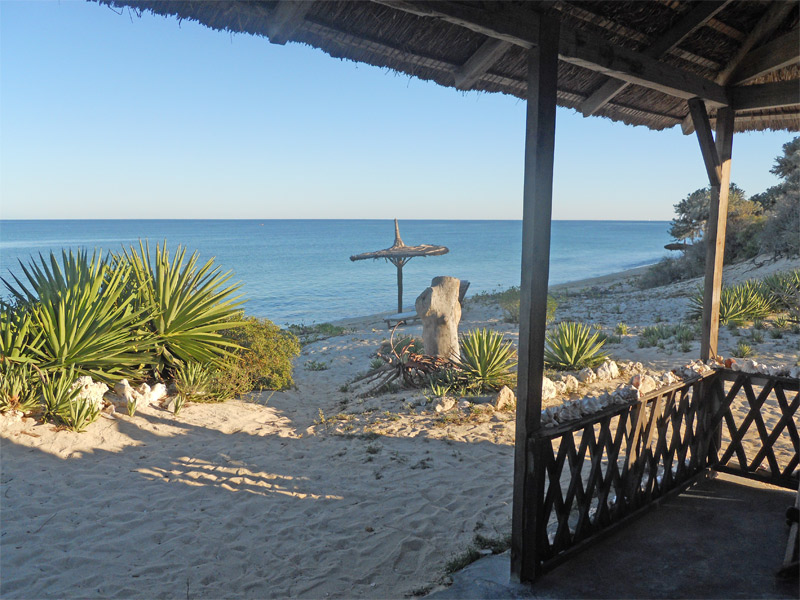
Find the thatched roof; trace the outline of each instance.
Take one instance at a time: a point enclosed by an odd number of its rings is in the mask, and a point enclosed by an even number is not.
[[[384,258],[397,265],[399,263],[405,264],[408,259],[419,256],[436,256],[446,254],[450,251],[444,246],[425,244],[414,246],[407,246],[400,237],[398,221],[395,218],[395,242],[391,247],[386,249],[359,254],[350,257],[350,261]]]
[[[623,1],[435,2],[392,0],[354,1],[160,0],[96,0],[102,3],[197,21],[214,29],[265,36],[275,43],[298,42],[318,48],[332,56],[383,67],[450,87],[526,97],[527,48],[534,44],[531,24],[543,13],[558,13],[562,24],[559,52],[558,105],[632,124],[659,130],[683,123],[686,133],[691,130],[686,99],[695,96],[705,99],[713,125],[716,108],[728,103],[737,111],[737,130],[800,130],[800,36],[798,32],[799,3],[793,1],[731,0],[689,2],[682,0]]]

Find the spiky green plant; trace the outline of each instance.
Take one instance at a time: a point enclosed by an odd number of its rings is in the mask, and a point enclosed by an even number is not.
[[[41,383],[31,364],[26,362],[21,363],[17,362],[3,361],[0,371],[0,412],[5,412],[11,410],[19,410],[25,412],[31,412],[40,405],[40,395]]]
[[[739,341],[736,348],[732,353],[734,357],[741,358],[746,358],[752,355],[753,351],[752,347],[743,341]]]
[[[58,421],[63,420],[64,416],[70,414],[70,405],[80,392],[80,387],[72,387],[76,377],[76,372],[73,365],[68,369],[59,369],[43,374],[42,392],[43,418]]]
[[[127,400],[126,407],[127,413],[130,417],[134,417],[137,407],[137,402],[135,398],[131,398]]]
[[[93,423],[99,418],[100,408],[86,398],[76,397],[69,402],[68,408],[60,417],[63,423],[71,430],[77,433],[83,432],[89,425]]]
[[[199,363],[191,362],[181,366],[176,369],[175,381],[178,389],[181,395],[186,397],[195,398],[207,396],[211,392],[212,384],[212,373],[208,365],[204,365]]]
[[[179,245],[171,256],[165,244],[156,246],[155,257],[151,256],[149,244],[140,241],[138,250],[132,247],[116,258],[117,263],[130,265],[135,283],[133,287],[136,304],[148,315],[147,326],[155,340],[155,368],[161,376],[183,363],[216,363],[230,356],[232,350],[240,348],[236,344],[222,336],[219,332],[242,324],[231,320],[241,306],[240,295],[234,295],[241,284],[230,285],[231,272],[222,273],[212,258],[201,265],[197,251],[187,257],[186,249]]]
[[[603,362],[609,356],[601,351],[604,341],[599,340],[598,332],[592,334],[592,330],[587,324],[572,322],[562,322],[551,332],[547,334],[545,344],[545,365],[556,370],[575,370],[590,367],[595,367]]]
[[[723,287],[720,297],[720,323],[724,325],[731,322],[737,324],[741,324],[749,320],[762,320],[775,311],[775,302],[765,290],[764,286],[758,281],[748,281],[740,284],[728,287]],[[694,318],[701,318],[703,307],[703,292],[700,288],[695,295],[690,298],[690,316]]]
[[[30,312],[25,305],[15,307],[0,300],[0,364],[5,365],[12,363],[24,363],[33,361],[39,354],[42,343],[42,332],[36,325]]]
[[[621,323],[618,323],[615,329],[615,333],[620,336],[623,336],[628,335],[629,329],[628,325],[623,322],[619,322]]]
[[[770,295],[778,308],[797,314],[800,310],[800,268],[795,270],[781,273],[775,273],[764,278],[762,281],[763,286]]]
[[[185,398],[183,394],[178,394],[175,399],[173,406],[173,412],[175,416],[178,416],[182,409],[185,403]]]
[[[28,265],[20,263],[24,274],[25,284],[13,274],[14,283],[2,280],[17,302],[20,309],[30,313],[30,324],[26,331],[24,324],[26,317],[18,317],[15,338],[5,330],[3,344],[19,345],[23,330],[26,338],[35,340],[34,344],[28,347],[29,358],[36,361],[44,371],[74,367],[79,374],[87,374],[100,381],[135,376],[139,371],[139,367],[152,344],[141,328],[143,321],[141,310],[134,308],[125,293],[131,268],[121,265],[112,266],[95,251],[90,258],[84,249],[75,253],[62,251],[61,262],[52,251],[48,260],[41,255]]]
[[[511,342],[504,341],[502,333],[486,329],[475,329],[464,334],[461,338],[461,355],[457,364],[468,380],[470,387],[480,390],[496,390],[512,382],[514,377],[512,370],[516,365],[516,352]]]

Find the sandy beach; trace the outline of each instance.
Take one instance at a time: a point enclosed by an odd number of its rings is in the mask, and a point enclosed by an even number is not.
[[[184,598],[402,598],[446,583],[446,564],[466,549],[477,535],[499,541],[510,535],[514,430],[514,412],[489,410],[436,413],[425,399],[426,390],[405,389],[371,398],[357,398],[350,386],[357,375],[366,371],[380,344],[390,336],[381,315],[339,321],[347,333],[306,345],[295,366],[296,389],[217,404],[188,403],[179,416],[157,406],[141,410],[134,416],[105,414],[82,435],[24,418],[0,417],[2,472],[0,476],[0,594],[5,598],[179,597]],[[638,334],[649,324],[682,322],[699,279],[645,291],[633,286],[634,271],[553,287],[559,301],[556,320],[578,320],[599,325],[609,334],[623,321],[629,333],[606,347],[614,360],[639,362],[659,371],[683,365],[699,355],[699,337],[686,346],[639,347]],[[517,325],[504,322],[500,306],[467,296],[460,331],[489,326],[517,342]],[[754,345],[754,359],[769,363],[795,365],[800,357],[800,334],[789,332]],[[800,261],[752,261],[726,270],[726,284],[799,267]],[[727,357],[750,328],[720,330],[720,352]],[[421,336],[421,325],[403,328],[404,334]]]

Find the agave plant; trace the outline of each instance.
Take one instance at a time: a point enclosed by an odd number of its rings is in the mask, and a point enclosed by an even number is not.
[[[505,342],[501,333],[486,329],[477,329],[468,332],[461,337],[461,356],[456,364],[465,375],[471,387],[481,390],[496,390],[512,382],[514,377],[512,370],[516,365],[516,353],[511,342]]]
[[[545,344],[544,361],[546,366],[558,370],[576,370],[599,365],[609,356],[600,350],[604,344],[605,340],[600,340],[598,332],[592,333],[592,329],[588,325],[574,322],[561,322],[553,331],[547,334]]]
[[[73,388],[73,383],[75,379],[75,369],[72,365],[69,369],[59,369],[43,375],[44,380],[42,386],[42,397],[44,412],[43,419],[62,420],[64,416],[70,414],[70,405],[80,392],[80,387]]]
[[[143,336],[141,311],[133,307],[125,293],[131,268],[121,265],[112,266],[95,252],[90,258],[84,249],[75,253],[62,251],[61,264],[52,252],[47,260],[41,255],[27,266],[21,263],[26,283],[13,275],[14,283],[2,280],[18,303],[17,312],[23,311],[29,316],[17,316],[14,325],[3,325],[3,352],[19,359],[34,360],[43,370],[55,370],[74,367],[79,372],[100,380],[118,379],[135,375],[150,342]],[[27,344],[24,357],[20,344]]]
[[[4,361],[0,370],[0,412],[5,412],[11,410],[19,410],[27,413],[37,408],[39,404],[40,392],[40,382],[31,365],[26,362],[21,363]]]
[[[185,248],[179,245],[171,257],[166,245],[157,245],[155,258],[151,257],[149,245],[140,241],[138,250],[132,247],[116,258],[118,263],[131,265],[135,283],[133,287],[137,305],[149,316],[147,326],[155,339],[156,347],[154,365],[160,376],[183,363],[214,363],[230,355],[230,351],[239,347],[219,334],[220,330],[241,325],[230,320],[240,307],[239,296],[234,296],[240,285],[227,285],[232,276],[231,272],[221,273],[212,258],[201,265],[197,251],[187,258]]]
[[[792,271],[772,274],[763,279],[762,283],[767,292],[772,298],[776,306],[780,309],[785,310],[800,318],[800,269],[796,269]]]
[[[739,325],[750,320],[762,320],[775,311],[775,301],[759,281],[748,281],[737,285],[723,288],[720,297],[720,323],[724,325],[730,322]],[[690,316],[699,319],[702,315],[704,301],[702,289],[698,289],[695,295],[690,298]]]
[[[22,307],[13,307],[6,303],[0,301],[0,362],[4,366],[10,363],[24,363],[31,362],[38,355],[42,342],[42,331],[36,327],[30,312]]]
[[[205,396],[210,393],[212,385],[212,375],[207,365],[191,362],[180,366],[176,369],[175,376],[176,385],[181,395],[186,397],[193,398]]]

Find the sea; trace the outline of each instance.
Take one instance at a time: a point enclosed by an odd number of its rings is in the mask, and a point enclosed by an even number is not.
[[[351,262],[349,256],[390,247],[394,241],[394,223],[389,220],[4,220],[0,221],[0,276],[9,281],[11,273],[22,277],[21,265],[62,249],[84,249],[115,252],[146,239],[154,251],[156,244],[165,242],[171,250],[182,244],[191,252],[197,251],[202,261],[213,258],[223,272],[231,271],[235,282],[241,282],[245,313],[268,318],[280,325],[321,323],[358,316],[397,311],[397,283],[395,266],[382,259]],[[450,252],[441,256],[412,258],[404,268],[404,307],[411,308],[417,296],[430,284],[432,277],[447,275],[470,281],[469,294],[496,291],[520,284],[522,221],[504,220],[400,220],[400,234],[406,245],[431,244],[448,246]],[[574,281],[652,264],[667,254],[664,245],[670,241],[667,221],[553,221],[551,227],[550,285]],[[0,296],[9,297],[6,287],[0,284]]]

